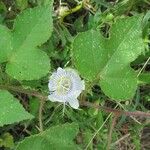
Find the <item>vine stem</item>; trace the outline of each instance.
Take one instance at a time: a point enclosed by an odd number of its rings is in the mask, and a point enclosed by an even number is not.
[[[150,117],[150,113],[147,112],[147,113],[139,111],[135,111],[133,112],[120,110],[107,107],[103,106],[102,106],[95,104],[85,101],[81,103],[82,106],[93,107],[91,108],[102,109],[100,110],[104,111],[108,113],[112,113],[117,115],[118,117],[122,115],[129,116],[137,116],[146,117]]]
[[[35,90],[25,89],[19,86],[4,85],[0,85],[0,89],[3,90],[8,90],[12,91],[26,94],[30,96],[34,96],[40,99],[46,100],[47,98],[47,96]]]
[[[91,103],[87,101],[84,101],[80,102],[80,105],[83,106],[95,108],[100,109],[104,111],[109,113],[113,113],[119,116],[123,115],[128,116],[137,116],[146,117],[150,117],[150,113],[147,113],[139,111],[135,111],[133,112],[120,110],[107,107],[98,105],[96,104]],[[42,101],[43,101],[47,100],[47,96],[46,95],[35,90],[24,89],[24,88],[18,86],[16,87],[17,86],[5,85],[0,85],[0,89],[6,90],[10,90],[12,91],[26,94],[30,96],[34,96],[38,98]]]
[[[39,128],[41,133],[43,130],[43,122],[42,121],[43,111],[45,100],[44,99],[40,99],[39,113]]]
[[[39,113],[39,129],[41,133],[43,130],[42,114],[45,101],[47,100],[47,96],[46,95],[35,90],[25,89],[21,87],[17,86],[5,85],[0,85],[0,89],[13,91],[16,92],[22,93],[26,94],[30,96],[34,96],[38,98],[39,98],[40,102]],[[82,106],[90,107],[100,109],[108,113],[113,113],[115,117],[116,116],[118,117],[122,115],[131,116],[135,116],[150,117],[150,113],[147,113],[139,111],[132,112],[120,110],[107,107],[94,104],[91,103],[86,101],[83,101],[79,104]],[[109,139],[108,143],[109,141],[108,146],[110,145],[111,141],[111,136],[114,124],[113,126],[112,124],[112,129],[110,128],[109,138],[110,140]]]

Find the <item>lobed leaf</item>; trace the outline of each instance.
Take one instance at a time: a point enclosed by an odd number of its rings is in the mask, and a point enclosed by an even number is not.
[[[78,69],[82,76],[87,79],[92,81],[96,79],[100,79],[100,85],[105,94],[111,98],[121,100],[129,99],[133,97],[134,94],[137,87],[137,79],[135,71],[130,67],[130,63],[136,59],[144,50],[144,44],[142,38],[142,29],[141,24],[142,16],[137,16],[135,17],[130,17],[123,19],[119,19],[112,25],[110,33],[110,37],[106,39],[97,31],[90,30],[84,33],[79,34],[75,39],[73,45],[73,56],[76,68]]]
[[[12,32],[12,38],[13,54],[9,57],[9,61],[6,67],[6,71],[9,75],[18,80],[35,80],[39,79],[44,76],[49,72],[50,68],[50,61],[48,57],[45,52],[43,52],[36,47],[39,46],[44,43],[48,40],[52,32],[52,2],[51,0],[51,5],[48,5],[40,6],[30,9],[25,10],[25,11],[16,18],[14,26],[14,30]]]
[[[130,64],[133,61],[145,50],[144,45],[142,38],[142,28],[141,23],[142,17],[130,17],[132,18],[118,20],[111,28],[110,39],[107,41],[106,48],[111,50],[109,54],[110,57],[104,67],[100,74],[101,80],[100,79],[100,84],[102,89],[106,94],[108,96],[114,99],[119,99],[123,100],[132,98],[134,95],[137,88],[137,83],[138,79],[137,78],[137,74],[131,69]]]

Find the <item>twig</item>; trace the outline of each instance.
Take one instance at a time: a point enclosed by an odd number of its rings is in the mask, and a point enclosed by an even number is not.
[[[111,112],[118,115],[119,116],[123,115],[128,116],[137,116],[146,117],[150,117],[150,113],[147,113],[139,111],[135,111],[133,112],[120,110],[107,107],[94,104],[93,104],[89,102],[84,101],[84,102],[81,103],[82,106],[93,107],[94,108],[101,109],[103,111],[110,113]]]
[[[115,115],[112,117],[114,117],[112,121],[112,125],[111,123],[109,134],[108,137],[107,150],[111,149],[110,148],[110,145],[111,143],[113,130],[115,126],[118,116],[117,114],[113,114]]]
[[[139,72],[137,76],[138,78],[139,76],[146,66],[150,60],[150,57],[149,57]]]
[[[43,112],[42,114],[44,105],[45,100],[44,99],[40,99],[39,113],[39,128],[41,133],[43,130],[43,124],[42,120]]]
[[[139,111],[132,112],[120,110],[114,109],[107,107],[98,105],[85,101],[83,102],[81,102],[80,105],[83,106],[91,107],[95,108],[100,109],[106,112],[111,113],[111,112],[119,115],[119,116],[123,115],[128,116],[135,116],[150,117],[150,113],[147,113]],[[34,96],[42,100],[47,100],[47,96],[35,90],[32,90],[24,89],[21,87],[12,86],[8,85],[0,85],[0,89],[9,90],[21,93],[28,94],[26,95]]]
[[[33,90],[25,89],[19,86],[4,85],[0,85],[0,89],[5,90],[10,90],[16,92],[22,93],[26,94],[30,96],[34,96],[40,99],[45,99],[46,101],[47,97],[47,96],[35,90]]]
[[[24,88],[17,86],[19,87],[8,85],[0,85],[0,89],[6,90],[10,90],[12,91],[26,94],[30,96],[34,96],[40,99],[43,102],[40,104],[39,113],[39,125],[41,130],[43,130],[42,119],[42,111],[45,99],[46,100],[47,100],[47,96],[46,95],[35,90],[24,89]],[[87,102],[88,101],[83,101],[79,104],[82,106],[92,107],[95,108],[100,109],[106,112],[116,114],[114,115],[118,115],[118,117],[122,115],[129,116],[135,116],[150,117],[150,113],[147,113],[139,111],[132,112],[120,110],[115,109],[103,106],[101,106]]]
[[[80,3],[75,7],[73,8],[68,10],[64,10],[64,12],[61,12],[60,16],[59,14],[60,20],[60,22],[63,22],[64,18],[69,15],[78,11],[84,6],[82,5],[84,4]],[[60,8],[61,10],[61,5]]]
[[[141,125],[141,121],[140,123],[135,117],[131,116],[130,116],[135,122]],[[118,103],[124,110],[125,112],[126,110],[122,104],[118,102]]]
[[[108,120],[112,114],[113,113],[110,113],[103,123],[99,128],[94,134],[87,145],[85,149],[86,150],[87,150],[93,140],[98,133],[103,127]]]
[[[116,141],[115,143],[111,144],[111,146],[113,146],[117,145],[126,138],[130,136],[130,133],[129,133],[125,135]]]
[[[139,111],[132,112],[120,110],[109,108],[110,107],[100,106],[95,104],[89,103],[91,102],[83,101],[85,102],[81,102],[80,105],[83,106],[91,107],[95,108],[100,109],[106,112],[111,113],[111,112],[119,115],[119,116],[123,115],[128,116],[135,116],[150,117],[150,113],[147,113]],[[21,93],[28,94],[26,95],[34,96],[42,100],[47,100],[47,96],[35,90],[32,90],[24,89],[21,87],[12,86],[8,85],[0,85],[0,89],[9,90]]]

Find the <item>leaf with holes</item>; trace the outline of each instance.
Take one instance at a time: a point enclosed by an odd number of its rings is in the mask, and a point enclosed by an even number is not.
[[[25,110],[19,102],[19,101],[12,96],[9,92],[2,90],[0,90],[0,109],[1,107],[0,112],[0,127],[5,125],[14,123],[29,119],[32,119],[33,117],[32,115],[25,111]]]
[[[110,32],[109,38],[105,38],[97,31],[92,30],[79,34],[75,39],[73,45],[73,57],[75,65],[83,77],[87,79],[92,81],[96,79],[99,80],[100,85],[105,94],[111,98],[119,100],[124,100],[132,98],[134,94],[137,87],[137,79],[135,71],[130,67],[130,63],[136,59],[144,50],[144,44],[142,38],[142,31],[141,22],[142,18],[140,15],[136,17],[130,17],[122,19],[118,19],[112,26]]]

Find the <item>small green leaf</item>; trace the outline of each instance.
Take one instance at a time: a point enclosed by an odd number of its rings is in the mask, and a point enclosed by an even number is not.
[[[9,92],[2,90],[0,90],[0,109],[1,107],[0,112],[0,127],[5,125],[14,123],[29,119],[32,119],[33,117],[32,115],[25,111],[23,107],[19,102],[19,101],[12,96]]]
[[[29,101],[29,107],[30,113],[36,117],[38,113],[40,104],[40,100],[37,98],[30,98]]]
[[[18,8],[19,7],[20,10],[25,10],[23,9],[27,8],[28,4],[28,0],[16,0],[16,4]]]
[[[44,132],[37,135],[31,136],[27,138],[18,144],[16,150],[32,150],[30,149],[37,150],[64,150],[68,149],[75,150],[78,148],[76,144],[73,141],[78,132],[78,126],[75,124],[65,124],[60,126],[52,127]]]
[[[3,147],[13,149],[14,147],[14,141],[13,136],[9,133],[5,133],[1,136],[0,143],[0,147]]]
[[[11,32],[4,26],[0,25],[0,37],[1,35],[0,44],[0,63],[4,62],[8,60],[8,56],[9,56],[12,50],[11,43]]]

